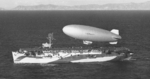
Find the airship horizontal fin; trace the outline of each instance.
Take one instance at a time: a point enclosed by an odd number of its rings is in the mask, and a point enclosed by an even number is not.
[[[112,29],[111,32],[115,34],[119,35],[119,30],[117,29]]]

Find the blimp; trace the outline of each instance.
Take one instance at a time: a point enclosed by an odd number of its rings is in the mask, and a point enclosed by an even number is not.
[[[73,38],[83,40],[83,44],[89,45],[93,43],[91,42],[109,42],[111,44],[117,44],[117,41],[122,38],[121,37],[119,34],[119,30],[117,29],[113,29],[110,31],[103,29],[91,26],[84,25],[72,24],[71,25],[67,25],[62,28],[64,29],[62,29],[65,34]]]

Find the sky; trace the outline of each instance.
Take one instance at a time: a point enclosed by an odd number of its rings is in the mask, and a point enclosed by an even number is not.
[[[19,5],[29,6],[30,4],[30,6],[33,5],[48,4],[62,5],[69,6],[80,5],[95,4],[99,4],[99,5],[111,3],[131,3],[129,2],[139,3],[143,2],[150,1],[150,0],[0,0],[0,6],[1,8],[10,9],[15,7]]]

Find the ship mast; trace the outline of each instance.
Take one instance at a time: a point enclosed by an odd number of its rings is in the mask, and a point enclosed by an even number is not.
[[[53,33],[49,33],[47,39],[49,40],[49,44],[53,45],[52,44],[52,40],[54,40]]]
[[[44,43],[42,44],[44,49],[46,47],[51,48],[52,44],[52,40],[54,40],[53,33],[49,33],[47,38],[49,41],[49,43]]]

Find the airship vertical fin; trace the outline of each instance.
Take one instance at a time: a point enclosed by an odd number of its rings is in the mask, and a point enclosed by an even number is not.
[[[112,29],[111,32],[115,34],[119,35],[119,30],[117,29]]]

